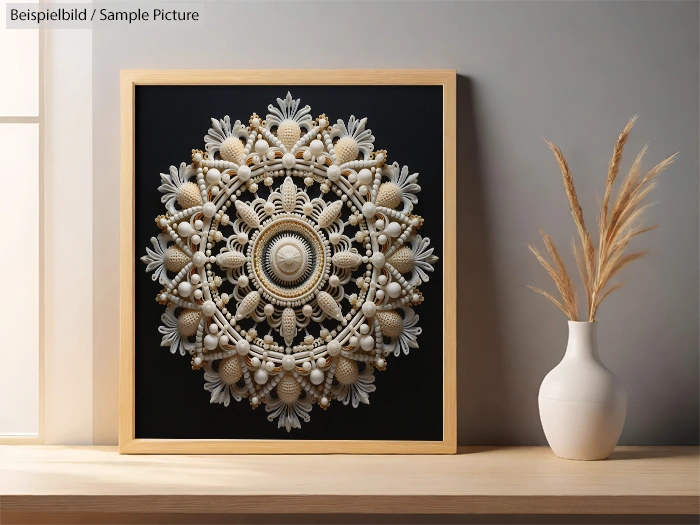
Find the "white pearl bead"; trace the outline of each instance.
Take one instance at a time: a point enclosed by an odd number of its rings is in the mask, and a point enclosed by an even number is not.
[[[381,244],[386,244],[387,240],[388,240],[386,236],[387,235],[382,234],[380,235],[379,235],[377,239],[380,245]]]
[[[329,282],[330,286],[334,287],[338,287],[340,284],[340,280],[338,276],[337,275],[333,275],[329,278]]]
[[[219,329],[219,327],[217,324],[213,323],[209,325],[208,329],[211,334],[214,334],[218,333]]]
[[[238,285],[242,287],[246,287],[247,286],[249,282],[249,278],[245,275],[241,275],[238,279]]]
[[[218,347],[219,339],[215,336],[211,334],[209,334],[204,337],[204,345],[206,349],[211,351],[212,350],[216,349]]]
[[[206,177],[206,181],[210,184],[217,184],[220,182],[221,178],[221,173],[218,169],[212,168],[210,168],[207,173],[205,179]]]
[[[270,216],[274,214],[275,210],[275,206],[273,202],[267,202],[265,203],[264,208],[266,214]]]
[[[253,405],[257,405],[259,401],[258,397],[255,396],[251,398],[251,401]]]
[[[294,167],[296,162],[295,156],[291,153],[285,153],[282,159],[282,163],[285,168],[290,169]]]
[[[310,143],[309,148],[312,154],[312,155],[317,156],[324,152],[324,146],[323,142],[317,139],[315,139]]]
[[[216,215],[216,205],[212,202],[206,202],[202,208],[202,212],[204,216],[210,218]]]
[[[271,304],[266,304],[264,308],[264,312],[267,317],[272,316],[274,313],[274,306]]]
[[[193,263],[196,267],[200,268],[204,266],[207,262],[209,259],[206,255],[206,254],[200,251],[198,251],[193,254]]]
[[[206,317],[212,317],[216,311],[216,306],[214,302],[210,300],[203,303],[202,307],[202,311]]]
[[[237,236],[237,240],[240,244],[245,245],[248,241],[248,235],[244,232],[240,232]]]
[[[385,263],[385,257],[383,253],[379,251],[373,253],[371,258],[372,262],[372,264],[378,268],[380,268],[384,267]]]
[[[198,245],[201,241],[201,236],[197,234],[191,236],[191,242],[196,245],[197,243]]]
[[[263,155],[267,153],[269,148],[269,144],[265,140],[261,139],[255,142],[255,150],[259,155]]]
[[[371,218],[375,216],[376,214],[376,206],[371,202],[367,202],[362,206],[362,211],[363,215],[367,218]]]
[[[182,281],[178,286],[178,292],[181,297],[189,297],[192,292],[192,286],[189,282],[185,281]]]
[[[326,366],[327,362],[325,358],[322,357],[317,360],[317,366],[320,368],[322,368]]]
[[[357,177],[355,173],[350,173],[347,177],[347,178],[349,182],[354,184],[357,180]]]
[[[335,232],[332,232],[329,237],[329,241],[334,245],[338,244],[339,243],[341,239],[341,235],[339,233]]]
[[[282,365],[285,370],[292,370],[295,366],[295,358],[291,355],[285,355],[282,359]]]
[[[349,345],[352,347],[357,347],[359,343],[358,338],[354,336],[351,336],[349,340]]]
[[[195,285],[197,285],[200,281],[201,279],[199,274],[193,274],[190,278],[190,282]]]
[[[380,290],[377,290],[376,294],[376,298],[381,301],[382,300],[383,300],[385,293],[384,295],[384,291]]]
[[[368,334],[370,329],[368,325],[363,323],[360,327],[360,332],[363,336],[364,335]]]
[[[275,367],[274,363],[271,361],[267,361],[265,364],[265,369],[269,372],[273,371]]]
[[[364,315],[369,318],[373,317],[376,313],[376,304],[370,301],[366,301],[362,306],[362,310]]]
[[[383,274],[379,276],[378,281],[380,285],[385,285],[387,282],[387,276]]]
[[[260,369],[255,372],[254,378],[256,383],[261,384],[261,385],[266,383],[268,379],[268,374],[267,370],[263,369]]]
[[[392,237],[397,237],[402,234],[401,225],[397,222],[391,222],[387,227],[385,231]]]
[[[366,185],[370,184],[373,180],[373,176],[370,170],[366,169],[359,170],[361,171],[358,174],[357,179],[361,184]]]
[[[251,365],[256,368],[260,366],[261,362],[259,358],[257,357],[253,357],[251,360]]]
[[[310,151],[309,150],[305,150],[303,153],[303,159],[309,161],[312,155]]]
[[[366,335],[361,338],[360,344],[362,349],[366,351],[367,351],[371,350],[374,346],[374,337],[370,335]]]
[[[311,316],[313,312],[313,308],[309,305],[308,304],[303,307],[302,312],[305,317],[311,317]]]
[[[195,298],[196,299],[200,299],[203,297],[203,293],[201,289],[196,289],[193,294]]]
[[[401,291],[402,289],[399,283],[395,282],[394,282],[387,284],[386,291],[390,298],[397,298],[401,295]]]
[[[202,221],[198,219],[194,223],[195,229],[200,230],[203,228],[203,221]]]
[[[379,231],[383,230],[385,225],[384,221],[381,219],[377,219],[379,220],[375,221],[375,228]]]
[[[196,366],[200,366],[202,363],[202,359],[200,357],[196,357],[195,359],[194,357],[194,363]]]
[[[324,380],[324,374],[321,370],[317,369],[315,369],[311,371],[310,376],[310,380],[312,384],[317,385],[321,384]]]
[[[224,334],[225,335],[221,335],[219,340],[221,345],[227,345],[229,342],[229,338],[228,336]]]
[[[178,225],[177,230],[178,234],[182,237],[188,237],[193,234],[194,230],[189,222],[184,221],[179,224]]]
[[[243,165],[238,168],[238,177],[240,181],[245,182],[249,179],[251,175],[251,171],[249,167],[247,165]]]
[[[327,170],[327,176],[329,180],[334,182],[338,180],[339,180],[341,173],[339,166],[335,165],[331,165]]]
[[[311,363],[307,361],[308,362],[304,362],[302,366],[305,371],[310,371],[312,367]]]
[[[377,367],[379,367],[381,368],[385,366],[385,360],[381,358],[378,358],[376,362]]]
[[[341,350],[341,346],[339,342],[337,341],[332,341],[328,343],[327,348],[329,355],[333,356],[337,356],[340,352]]]
[[[246,340],[242,339],[238,341],[237,340],[236,347],[237,353],[242,356],[249,354],[250,347],[249,343]]]
[[[202,154],[198,153],[196,153],[193,158],[193,161],[196,163],[200,163],[202,160]]]
[[[322,397],[320,401],[321,405],[325,405],[324,406],[328,404],[328,400],[325,396],[323,397]]]
[[[303,205],[303,211],[305,215],[311,215],[313,211],[313,205],[309,202],[308,202]]]

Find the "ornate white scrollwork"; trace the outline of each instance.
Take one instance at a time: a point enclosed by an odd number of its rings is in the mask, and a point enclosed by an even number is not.
[[[192,161],[161,175],[165,214],[155,219],[162,231],[141,259],[163,287],[156,300],[167,307],[162,317],[162,346],[170,346],[173,353],[190,354],[193,369],[205,369],[205,389],[211,392],[211,402],[226,404],[247,397],[254,408],[263,402],[269,418],[288,431],[309,420],[313,403],[326,410],[333,398],[356,407],[374,391],[374,369],[385,370],[387,355],[399,355],[417,347],[417,337],[421,331],[413,307],[423,301],[419,288],[437,260],[429,241],[417,233],[424,219],[411,213],[419,191],[416,174],[409,174],[407,167],[386,163],[386,151],[374,151],[371,131],[365,128],[366,119],[331,124],[324,114],[312,121],[309,105],[302,109],[289,93],[263,120],[254,113],[247,126],[238,121],[212,119],[212,126],[205,138],[205,151],[193,150]]]

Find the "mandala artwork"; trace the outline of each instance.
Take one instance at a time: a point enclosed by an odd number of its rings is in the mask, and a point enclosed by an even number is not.
[[[206,390],[211,393],[211,403],[229,403],[247,398],[254,409],[264,403],[268,419],[289,430],[309,421],[313,404],[327,410],[333,399],[357,408],[374,390],[374,371],[386,369],[389,355],[408,354],[411,348],[418,348],[419,318],[413,308],[424,300],[418,287],[427,280],[436,260],[429,239],[418,234],[424,219],[412,213],[419,192],[418,175],[397,163],[387,164],[387,151],[373,149],[374,138],[363,119],[338,120],[333,126],[324,114],[315,119],[289,93],[262,119],[254,113],[246,126],[238,121],[212,119],[212,127],[204,138],[205,150],[192,150],[192,163],[173,166],[161,178],[165,213],[155,219],[162,233],[150,239],[153,245],[141,259],[163,287],[155,300],[166,307],[161,319],[162,346],[170,346],[171,353],[190,354],[193,370],[203,369]]]

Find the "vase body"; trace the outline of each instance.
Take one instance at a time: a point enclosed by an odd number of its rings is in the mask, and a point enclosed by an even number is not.
[[[626,392],[618,377],[605,366],[599,358],[597,342],[597,323],[569,321],[569,340],[564,358],[543,380],[539,393],[539,408],[542,425],[548,442],[554,453],[561,458],[579,460],[599,460],[607,458],[616,446],[624,425],[627,401]]]

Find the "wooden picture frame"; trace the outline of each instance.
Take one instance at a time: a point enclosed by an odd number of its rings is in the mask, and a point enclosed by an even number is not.
[[[285,454],[322,453],[389,454],[448,454],[456,452],[456,299],[456,152],[456,73],[452,70],[207,70],[200,71],[130,70],[121,72],[121,165],[120,220],[120,393],[119,449],[122,454]],[[443,86],[443,244],[443,333],[444,339],[443,362],[443,433],[441,441],[384,441],[268,439],[263,440],[171,439],[137,439],[135,419],[135,261],[137,253],[135,243],[135,87],[145,85],[276,85],[285,86],[318,85],[353,86],[390,85]]]

